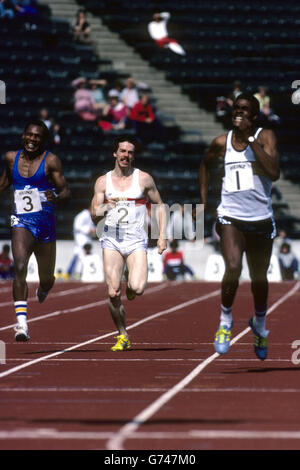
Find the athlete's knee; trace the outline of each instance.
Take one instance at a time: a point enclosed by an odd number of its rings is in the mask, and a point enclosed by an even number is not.
[[[14,269],[15,277],[20,278],[24,278],[25,280],[27,273],[27,264],[25,261],[21,260],[15,260],[14,265]]]
[[[120,305],[121,301],[121,291],[118,287],[118,289],[116,289],[113,287],[109,287],[108,292],[109,297],[109,301],[111,302],[114,307],[118,307]]]
[[[146,284],[145,282],[137,281],[130,281],[132,282],[128,282],[128,287],[137,295],[141,295],[143,294],[145,290]]]
[[[242,269],[242,265],[240,261],[233,259],[226,263],[226,269],[225,271],[226,277],[234,280],[238,279],[241,273]]]

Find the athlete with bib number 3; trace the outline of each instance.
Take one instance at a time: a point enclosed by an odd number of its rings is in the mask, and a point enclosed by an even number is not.
[[[39,302],[43,302],[46,298],[55,281],[54,274],[56,254],[56,225],[54,212],[55,204],[60,201],[69,198],[70,194],[62,169],[61,163],[58,157],[50,152],[43,150],[48,138],[48,129],[42,121],[34,120],[27,125],[22,136],[23,140],[23,150],[7,152],[5,156],[5,168],[0,178],[0,194],[12,184],[14,189],[14,211],[11,217],[12,235],[12,250],[14,261],[13,297],[17,322],[15,337],[16,341],[24,342],[29,340],[27,320],[27,309],[28,287],[26,282],[28,261],[33,252],[37,261],[40,284],[36,293]]]
[[[199,179],[202,204],[206,204],[210,172],[210,168],[223,159],[224,165],[224,174],[221,193],[221,201],[217,209],[217,220],[216,229],[220,237],[221,249],[225,264],[225,271],[221,286],[221,307],[220,324],[214,342],[215,350],[220,354],[225,354],[229,350],[231,333],[233,325],[232,308],[242,268],[242,257],[245,252],[249,269],[255,314],[249,321],[254,337],[254,350],[257,357],[262,360],[266,359],[268,349],[266,323],[268,292],[267,272],[269,267],[273,242],[276,232],[271,201],[272,182],[279,178],[280,172],[276,138],[272,130],[257,128],[255,123],[259,113],[259,101],[250,94],[241,93],[235,101],[232,115],[233,129],[213,140],[206,155],[200,165]]]
[[[121,300],[121,284],[125,263],[128,268],[126,293],[128,300],[132,300],[138,295],[142,295],[146,287],[148,267],[147,258],[148,235],[145,229],[146,215],[146,204],[148,200],[157,205],[158,211],[157,215],[159,230],[157,245],[160,255],[166,248],[164,206],[152,177],[147,173],[133,167],[133,164],[137,143],[132,136],[121,136],[115,142],[113,152],[115,163],[113,170],[98,178],[95,184],[94,193],[91,208],[92,219],[96,225],[103,220],[104,224],[100,240],[103,251],[103,260],[105,280],[108,288],[109,299],[108,304],[111,315],[119,333],[116,344],[112,347],[112,351],[124,351],[131,347],[126,327],[125,312],[124,306]]]

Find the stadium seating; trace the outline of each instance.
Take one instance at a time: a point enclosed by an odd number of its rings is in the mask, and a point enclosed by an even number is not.
[[[207,111],[215,111],[216,96],[229,94],[236,79],[241,80],[245,91],[256,92],[259,85],[267,85],[271,94],[275,112],[280,115],[281,123],[277,130],[280,149],[283,156],[285,177],[299,183],[297,168],[297,149],[300,139],[298,129],[300,109],[291,102],[291,83],[298,79],[300,34],[296,18],[300,10],[299,4],[292,0],[285,2],[274,0],[271,7],[267,1],[239,2],[235,0],[226,2],[204,0],[200,2],[186,0],[181,2],[136,0],[129,2],[122,0],[78,0],[79,4],[98,16],[154,67],[164,71],[168,79],[181,86],[182,90]],[[28,31],[20,21],[0,21],[0,38],[3,45],[0,52],[0,78],[7,83],[7,105],[0,107],[0,129],[2,153],[20,145],[20,136],[27,118],[36,117],[39,110],[45,106],[63,128],[63,138],[58,153],[63,162],[65,173],[72,190],[73,198],[67,209],[58,208],[58,238],[72,238],[72,222],[76,213],[86,206],[91,197],[92,184],[96,176],[112,166],[111,145],[116,133],[104,134],[99,127],[82,121],[73,114],[71,81],[79,76],[97,77],[105,78],[111,83],[117,78],[125,78],[110,67],[110,63],[96,56],[89,45],[80,45],[74,42],[67,21],[52,19],[50,8],[39,6],[37,29]],[[153,174],[165,203],[199,203],[197,173],[206,145],[182,142],[176,129],[163,140],[144,145],[139,157],[139,167]],[[188,52],[183,58],[157,48],[147,33],[147,25],[155,9],[172,12],[172,17],[168,27],[170,34],[175,36]],[[208,209],[206,213],[206,236],[210,233],[220,192],[220,173],[216,172],[216,183],[210,192]],[[280,203],[275,208],[280,225],[287,228],[290,236],[296,236],[293,217],[286,215]],[[1,216],[0,221],[0,237],[9,237],[8,218]],[[9,201],[1,201],[2,214],[8,214]]]
[[[181,86],[183,91],[201,106],[209,111],[216,111],[216,96],[228,96],[235,80],[241,80],[244,91],[255,93],[260,85],[267,86],[272,99],[272,107],[275,113],[280,116],[280,126],[276,126],[276,130],[280,152],[283,156],[283,175],[300,185],[300,178],[295,169],[300,138],[298,129],[300,114],[300,106],[296,106],[291,102],[292,83],[299,78],[299,62],[300,39],[299,20],[300,4],[294,0],[283,1],[277,0],[271,2],[254,0],[246,2],[231,0],[225,2],[206,0],[199,2],[188,0],[175,3],[168,0],[158,2],[114,0],[79,0],[81,5],[101,17],[103,21],[155,67],[160,70],[164,70],[168,79]],[[187,52],[186,56],[178,56],[165,50],[159,50],[148,35],[147,26],[154,11],[168,11],[172,14],[168,27],[170,37],[174,36]],[[292,216],[286,216],[290,235],[299,236],[290,228],[293,223]],[[286,225],[282,211],[277,215],[281,225]],[[273,128],[275,123],[266,123]]]

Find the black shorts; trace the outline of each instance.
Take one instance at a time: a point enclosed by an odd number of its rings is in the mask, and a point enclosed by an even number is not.
[[[273,218],[264,219],[264,220],[250,222],[236,219],[230,217],[224,216],[218,216],[216,224],[216,231],[220,236],[220,230],[221,226],[228,225],[232,225],[236,227],[240,231],[246,235],[251,236],[260,237],[267,240],[271,240],[275,238],[276,234],[276,227],[275,222]]]

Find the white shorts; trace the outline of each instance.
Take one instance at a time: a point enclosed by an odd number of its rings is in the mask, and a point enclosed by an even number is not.
[[[114,238],[108,237],[110,238],[105,238],[101,239],[101,245],[102,249],[108,249],[112,250],[119,251],[122,256],[128,256],[133,252],[138,250],[147,251],[148,244],[148,240],[128,240],[122,239],[124,240],[119,241]]]

